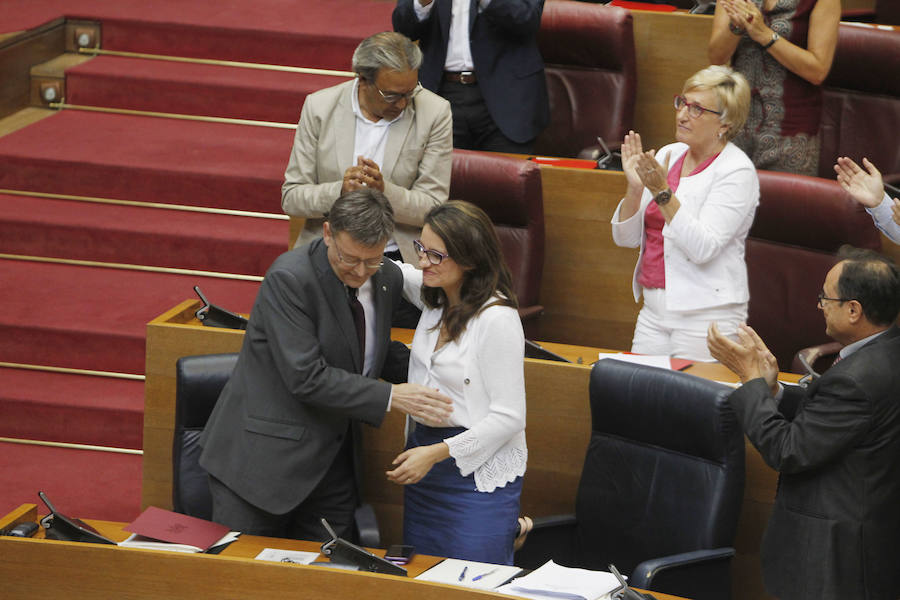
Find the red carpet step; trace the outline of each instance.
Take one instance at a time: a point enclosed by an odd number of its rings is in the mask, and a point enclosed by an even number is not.
[[[4,483],[0,488],[0,514],[5,514],[25,503],[38,505],[40,514],[46,514],[47,510],[36,494],[43,490],[59,512],[75,517],[130,522],[140,514],[141,465],[142,456],[104,452],[46,447],[0,442],[0,480]]]
[[[0,194],[0,253],[193,269],[262,276],[278,255],[288,249],[288,221],[241,216],[210,214],[151,208],[113,205]]]
[[[5,188],[139,201],[194,205],[275,213],[281,213],[280,190],[295,131],[260,127],[207,123],[172,119],[115,115],[67,110],[0,138],[0,188]]]
[[[12,32],[33,28],[64,15],[73,19],[101,20],[103,48],[129,51],[338,69],[348,70],[353,50],[360,40],[374,33],[392,29],[390,17],[395,3],[382,0],[218,0],[156,0],[150,3],[143,0],[4,0],[0,18],[0,32]]]
[[[199,115],[297,124],[305,97],[310,93],[346,81],[347,77],[325,76],[162,61],[101,56],[66,71],[66,101],[72,104],[110,107],[157,112]]]
[[[107,446],[120,448],[141,449],[143,421],[144,395],[143,381],[37,371],[0,367],[0,437]]]
[[[259,287],[258,282],[227,280],[205,277],[142,272],[95,267],[81,267],[14,260],[0,260],[0,350],[0,361],[141,374],[144,372],[146,323],[184,300],[196,297],[191,287],[198,284],[212,302],[236,312],[249,313]]]

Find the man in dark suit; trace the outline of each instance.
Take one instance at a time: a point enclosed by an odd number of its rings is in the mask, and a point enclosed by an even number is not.
[[[852,252],[828,272],[817,304],[824,314],[827,334],[843,345],[839,361],[805,389],[793,385],[782,389],[776,380],[777,362],[753,330],[744,325],[737,343],[721,335],[713,323],[707,340],[712,355],[739,375],[743,384],[729,399],[747,435],[767,464],[780,473],[774,509],[763,540],[761,555],[765,587],[781,600],[895,600],[900,594],[900,411],[900,331],[895,324],[900,308],[900,274],[896,266],[872,252]]]
[[[536,42],[545,0],[398,0],[393,15],[393,28],[419,43],[425,58],[419,74],[422,85],[450,101],[453,118],[453,143],[456,148],[524,153],[530,153],[534,140],[549,121],[549,108],[543,62]]]
[[[376,378],[393,371],[392,381],[404,381],[408,354],[403,345],[389,342],[391,315],[403,289],[401,270],[381,256],[393,230],[393,211],[384,194],[369,187],[346,193],[335,201],[323,226],[324,237],[280,256],[268,270],[256,299],[235,370],[219,399],[201,439],[203,450],[200,462],[210,475],[214,520],[249,534],[320,540],[326,535],[318,519],[325,517],[340,535],[348,535],[358,500],[354,461],[354,422],[379,426],[388,410],[425,416],[438,425],[450,414],[451,399],[433,390],[413,384],[392,385]]]

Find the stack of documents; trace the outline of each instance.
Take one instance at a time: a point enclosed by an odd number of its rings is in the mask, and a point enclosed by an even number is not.
[[[530,599],[545,600],[549,598],[573,600],[600,600],[608,597],[611,592],[617,591],[621,587],[617,578],[610,572],[563,567],[550,561],[527,575],[511,582],[496,589],[497,592]]]

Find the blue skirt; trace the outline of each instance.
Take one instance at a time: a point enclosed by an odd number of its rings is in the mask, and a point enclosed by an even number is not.
[[[418,553],[491,563],[512,565],[513,559],[513,545],[519,510],[522,478],[518,477],[512,482],[489,493],[479,492],[476,488],[473,474],[463,478],[452,456],[434,465],[427,475],[417,484],[404,486],[404,543],[415,546]],[[433,428],[417,424],[408,439],[407,448],[437,443],[465,431],[465,428]]]

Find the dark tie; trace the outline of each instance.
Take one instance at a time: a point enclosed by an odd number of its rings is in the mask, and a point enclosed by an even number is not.
[[[353,317],[359,342],[362,369],[364,369],[366,333],[366,326],[364,309],[358,299],[358,289],[347,286],[350,307]]]

